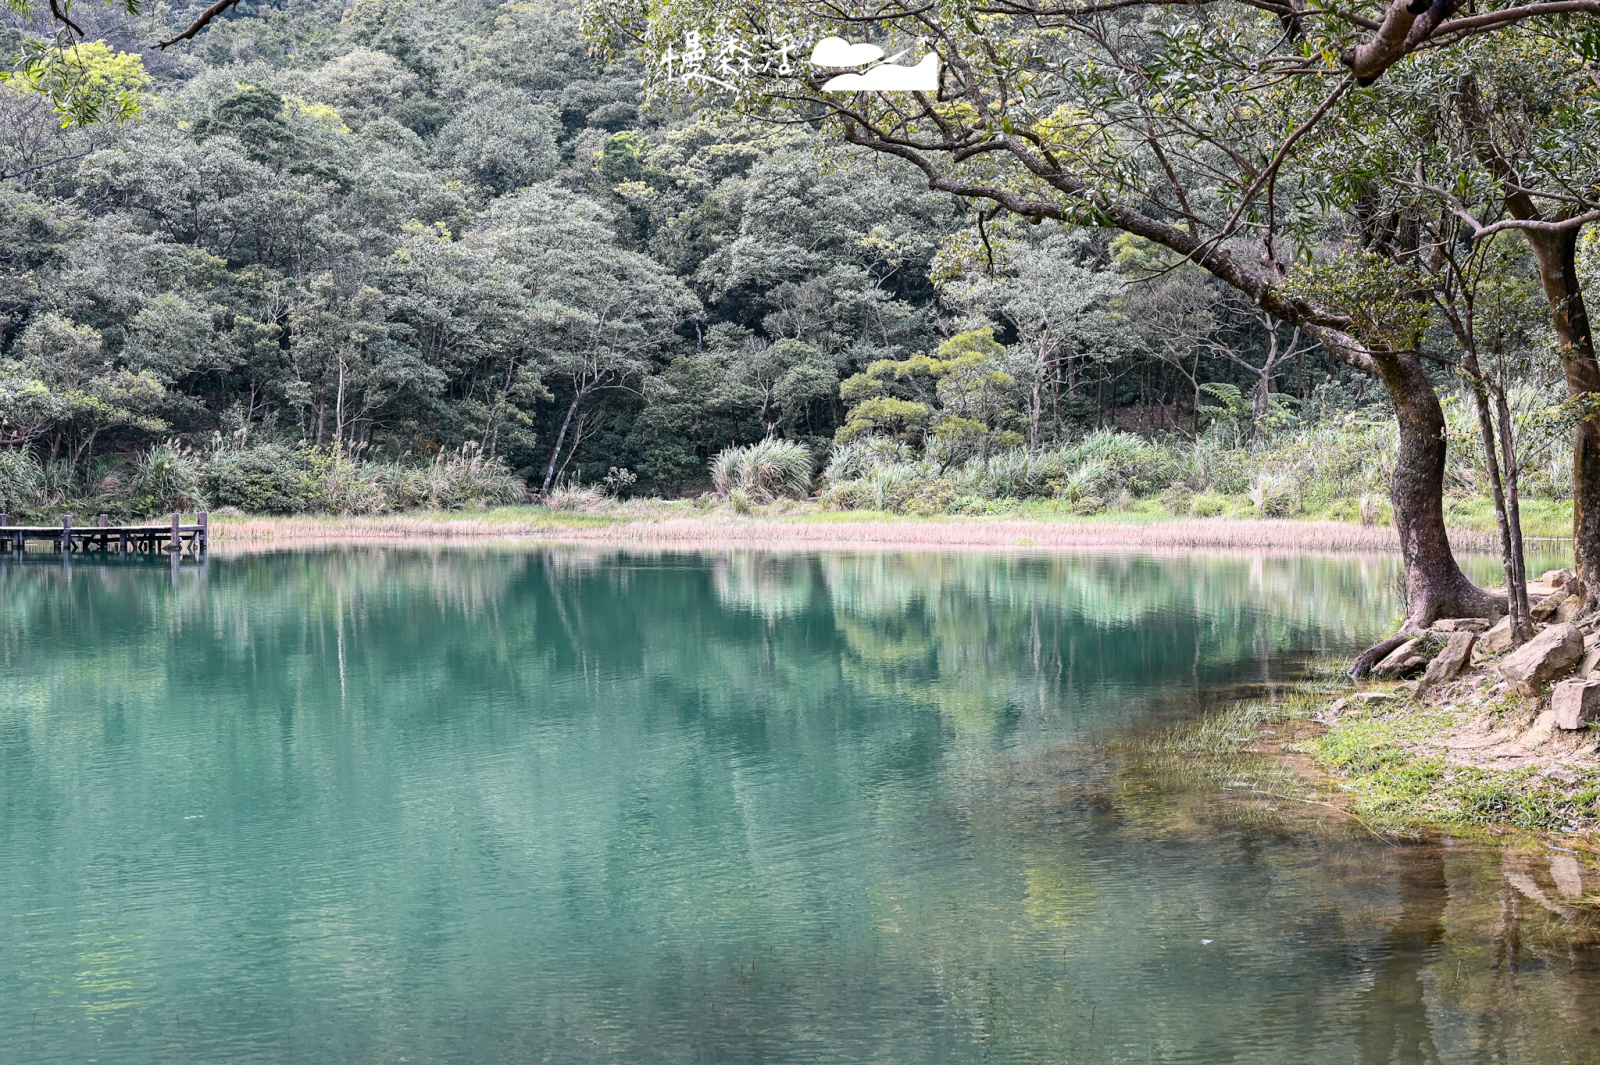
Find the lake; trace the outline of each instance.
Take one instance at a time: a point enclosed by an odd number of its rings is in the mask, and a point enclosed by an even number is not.
[[[1393,558],[872,553],[668,553],[492,547],[307,551],[212,559],[203,566],[46,560],[0,563],[0,1058],[7,1063],[500,1062],[1130,1062],[1600,1062],[1600,954],[1586,920],[1549,886],[1580,869],[1573,857],[1442,841],[1390,845],[1334,817],[1235,817],[1226,798],[1130,769],[1128,746],[1242,693],[1278,690],[1319,660],[1351,656],[1397,618]]]

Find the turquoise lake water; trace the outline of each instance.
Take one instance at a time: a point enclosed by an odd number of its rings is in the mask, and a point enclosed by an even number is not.
[[[202,567],[33,560],[0,568],[0,1063],[279,1063],[1579,1062],[1600,1060],[1600,962],[1584,911],[1559,899],[1576,859],[1437,841],[1393,846],[1334,819],[1230,817],[1228,798],[1130,770],[1127,745],[1243,693],[1275,690],[1319,658],[1350,656],[1396,617],[1392,558],[1039,556],[969,553],[649,554],[586,549],[349,549],[212,559]]]

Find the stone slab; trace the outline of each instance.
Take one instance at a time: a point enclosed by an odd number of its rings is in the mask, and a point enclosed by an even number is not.
[[[1445,645],[1429,664],[1419,686],[1419,690],[1426,690],[1434,686],[1455,679],[1469,664],[1474,646],[1478,638],[1477,634],[1471,631],[1460,631],[1450,635]]]
[[[1561,682],[1553,688],[1551,702],[1555,726],[1560,729],[1573,730],[1584,729],[1593,721],[1600,719],[1600,681],[1576,679]]]
[[[1578,664],[1583,654],[1583,634],[1572,624],[1557,624],[1546,628],[1505,658],[1499,665],[1499,672],[1515,692],[1530,697],[1536,697],[1545,683],[1560,678]]]

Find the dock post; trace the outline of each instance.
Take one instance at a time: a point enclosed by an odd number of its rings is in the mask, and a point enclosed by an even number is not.
[[[0,537],[0,549],[6,550],[10,550],[12,543],[12,536]],[[5,514],[0,514],[0,529],[4,529],[9,523],[9,516]]]
[[[69,514],[63,516],[62,527],[62,531],[58,549],[62,551],[70,553],[72,536],[72,516]]]
[[[204,553],[208,551],[208,545],[209,533],[207,512],[199,512],[197,516],[197,522],[199,529],[197,536],[198,553]]]
[[[168,550],[176,554],[182,552],[182,545],[180,528],[181,522],[181,514],[173,513],[171,517],[171,535]]]
[[[97,547],[103,554],[108,548],[109,533],[101,533],[98,540]],[[98,527],[103,530],[107,529],[108,525],[108,515],[103,513],[98,516]]]

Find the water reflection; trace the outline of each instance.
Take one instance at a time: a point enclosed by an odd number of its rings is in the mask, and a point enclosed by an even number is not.
[[[1597,979],[1584,895],[1594,890],[1586,857],[1496,853],[1445,842],[1394,848],[1332,821],[1237,819],[1218,795],[1127,772],[1105,741],[1193,714],[1221,691],[1290,679],[1309,658],[1349,654],[1393,616],[1390,559],[1199,558],[373,549],[215,559],[205,569],[0,564],[0,1011],[0,1061],[306,1061],[1505,1062],[1593,1060]]]

